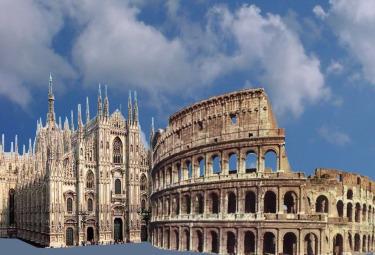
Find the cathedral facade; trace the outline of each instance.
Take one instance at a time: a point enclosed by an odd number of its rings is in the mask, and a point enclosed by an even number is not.
[[[81,105],[78,105],[77,128],[74,127],[73,111],[71,115],[71,123],[66,117],[64,124],[56,118],[54,110],[55,99],[53,94],[52,77],[50,77],[48,99],[49,106],[46,123],[37,120],[37,129],[34,144],[30,139],[28,149],[23,146],[22,153],[19,153],[17,138],[12,142],[10,152],[5,151],[4,134],[0,147],[0,237],[16,237],[44,247],[61,247],[94,243],[105,244],[117,242],[138,242],[147,239],[147,226],[141,215],[148,207],[148,185],[149,151],[142,142],[138,114],[136,93],[133,101],[129,93],[128,116],[126,120],[119,109],[110,114],[107,92],[103,98],[100,87],[97,102],[97,115],[90,119],[89,103],[87,98],[86,105],[86,121],[82,119]]]

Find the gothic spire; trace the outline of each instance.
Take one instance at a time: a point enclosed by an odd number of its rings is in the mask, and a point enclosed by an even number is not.
[[[64,126],[64,130],[69,130],[69,124],[68,119],[69,118],[65,117]]]
[[[49,86],[48,99],[49,103],[48,120],[48,124],[50,127],[54,127],[55,123],[55,119],[54,104],[54,100],[55,100],[53,92],[53,82],[52,75],[50,72],[49,82]]]
[[[97,104],[98,102],[97,111],[97,116],[100,118],[102,115],[102,98],[101,89],[101,85],[99,82],[98,95],[98,100]]]
[[[134,110],[133,115],[133,121],[135,125],[138,125],[138,108],[137,97],[137,93],[138,92],[134,91],[134,107],[133,112]]]
[[[132,104],[131,91],[129,90],[128,105],[128,118],[129,126],[132,122]]]
[[[18,155],[18,135],[15,135],[15,151]]]
[[[86,97],[86,123],[88,123],[90,119],[90,114],[89,103],[89,99],[90,98]]]
[[[78,107],[78,127],[81,128],[83,124],[82,121],[81,108],[81,104],[78,104],[77,109]]]
[[[32,141],[30,137],[29,139],[29,147],[28,152],[30,156],[32,153]]]
[[[24,143],[23,146],[22,155],[25,155],[26,153],[26,147]]]
[[[58,126],[60,130],[62,129],[62,125],[61,116],[59,116],[59,119]]]
[[[6,135],[2,134],[2,147],[3,153],[5,150],[5,136]]]
[[[105,95],[104,104],[103,115],[106,117],[110,116],[109,115],[109,103],[107,91],[107,85],[105,85]]]
[[[74,131],[74,119],[73,110],[71,110],[71,129],[73,133]]]

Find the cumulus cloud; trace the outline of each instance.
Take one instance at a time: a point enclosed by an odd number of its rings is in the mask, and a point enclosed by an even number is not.
[[[317,17],[321,19],[325,19],[328,15],[327,14],[324,10],[320,5],[316,5],[315,7],[314,5],[313,12]]]
[[[214,85],[219,78],[235,73],[243,73],[245,79],[265,87],[272,98],[275,110],[282,114],[289,112],[296,116],[302,113],[306,105],[323,99],[329,95],[329,90],[325,85],[324,77],[320,70],[320,61],[312,54],[306,52],[298,36],[277,14],[262,14],[260,9],[253,5],[243,5],[232,11],[224,6],[214,6],[209,8],[203,21],[197,22],[181,17],[178,2],[168,1],[165,5],[167,18],[174,20],[179,32],[174,35],[166,35],[162,29],[139,20],[140,9],[146,3],[135,1],[98,1],[92,0],[52,2],[46,7],[37,0],[18,2],[8,0],[1,2],[1,10],[8,10],[4,15],[0,15],[0,37],[5,38],[0,44],[0,53],[6,57],[0,60],[0,72],[9,76],[7,80],[23,91],[25,102],[29,100],[28,91],[22,82],[40,83],[51,69],[63,77],[74,77],[75,69],[86,85],[104,81],[119,89],[133,87],[149,92],[150,98],[156,100],[162,95],[193,96],[196,92]],[[73,21],[75,28],[71,56],[62,57],[53,50],[52,41],[65,24],[66,19]],[[12,86],[3,86],[1,93],[7,93]],[[8,23],[13,24],[14,28],[8,28]],[[22,56],[20,60],[15,56]]]
[[[334,32],[337,36],[344,47],[346,47],[351,55],[360,63],[365,80],[366,78],[370,83],[375,84],[375,34],[373,28],[375,25],[375,1],[360,0],[356,1],[344,0],[332,0],[330,3],[330,8],[327,13],[326,21],[330,24]]]
[[[340,74],[342,71],[344,67],[343,66],[340,62],[333,60],[332,59],[330,64],[327,68],[326,72],[329,74]]]
[[[349,135],[344,132],[341,131],[336,128],[334,128],[326,126],[322,126],[317,130],[319,135],[327,142],[334,145],[343,146],[349,144],[351,141],[351,139]]]
[[[59,70],[59,77],[64,78],[70,78],[74,77],[74,71],[66,60],[55,52],[52,47],[52,42],[54,35],[56,35],[63,25],[62,17],[45,5],[38,1],[30,1],[22,0],[18,1],[6,0],[2,0],[0,4],[0,94],[7,97],[14,102],[19,104],[24,107],[30,102],[30,88],[43,85],[47,86],[49,72],[55,70]]]

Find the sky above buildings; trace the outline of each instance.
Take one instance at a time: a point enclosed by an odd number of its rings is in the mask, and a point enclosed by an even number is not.
[[[155,119],[156,127],[164,128],[167,124],[168,116],[182,107],[208,97],[235,90],[254,87],[264,87],[270,98],[280,126],[286,129],[287,152],[292,169],[310,174],[317,167],[337,168],[375,177],[375,140],[373,136],[375,109],[375,2],[364,0],[352,1],[344,0],[318,1],[215,1],[211,0],[183,1],[142,0],[116,1],[85,0],[77,1],[1,0],[0,5],[0,133],[5,133],[6,149],[10,150],[10,143],[18,133],[19,144],[27,144],[29,137],[35,137],[36,120],[41,116],[45,124],[46,116],[49,72],[53,75],[54,81],[56,116],[70,116],[71,108],[76,112],[78,103],[85,105],[86,96],[89,96],[91,117],[95,114],[98,84],[107,84],[111,112],[120,107],[126,117],[128,90],[137,91],[142,129],[148,138],[152,115]]]

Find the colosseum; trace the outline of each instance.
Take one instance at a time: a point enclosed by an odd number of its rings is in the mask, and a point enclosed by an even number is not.
[[[324,254],[361,254],[374,252],[374,231],[375,199],[373,191],[374,184],[369,178],[353,173],[333,169],[317,168],[313,176],[307,176],[302,172],[294,172],[289,164],[285,144],[285,130],[278,127],[269,99],[263,89],[247,89],[218,96],[196,103],[177,112],[170,117],[168,127],[151,133],[152,153],[152,168],[150,173],[152,180],[150,197],[152,208],[150,231],[152,235],[151,241],[154,246],[165,249],[226,254],[305,254],[309,255]]]

